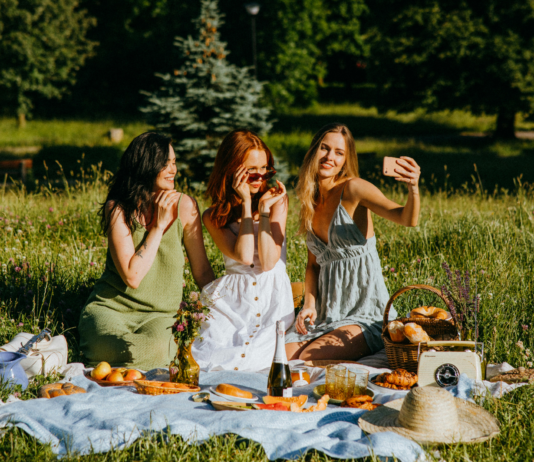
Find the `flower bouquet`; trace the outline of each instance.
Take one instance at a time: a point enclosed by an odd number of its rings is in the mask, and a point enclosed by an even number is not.
[[[198,293],[192,292],[190,295],[190,302],[182,301],[175,317],[176,321],[171,327],[174,339],[178,347],[177,353],[174,359],[169,366],[170,380],[171,382],[188,384],[198,386],[200,368],[194,359],[191,352],[191,347],[195,339],[200,336],[201,325],[210,317],[210,303],[205,303],[199,299]]]
[[[448,307],[458,329],[460,335],[460,339],[466,341],[477,341],[479,328],[477,320],[480,307],[480,297],[476,292],[472,294],[472,290],[470,278],[470,274],[467,269],[463,275],[458,269],[453,273],[447,263],[443,262],[442,266],[446,273],[447,279],[447,283],[442,286],[442,292],[448,300]]]

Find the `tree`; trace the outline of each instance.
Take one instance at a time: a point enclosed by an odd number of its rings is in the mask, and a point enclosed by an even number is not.
[[[149,123],[172,136],[174,141],[173,145],[176,153],[178,168],[193,179],[194,183],[205,180],[222,139],[230,131],[237,128],[246,128],[265,134],[272,126],[268,119],[270,109],[260,107],[259,102],[263,85],[251,76],[249,68],[236,66],[228,62],[226,44],[220,41],[219,29],[222,23],[222,18],[215,0],[201,0],[201,15],[195,22],[198,33],[197,38],[176,38],[175,44],[181,54],[181,62],[171,74],[159,75],[164,82],[160,89],[152,93],[146,92],[149,104],[140,110],[147,114]]]
[[[515,117],[518,112],[531,113],[534,109],[534,2],[512,2],[501,0],[420,0],[415,2],[402,0],[370,0],[369,5],[373,15],[373,26],[370,32],[372,39],[370,72],[372,80],[380,86],[382,98],[381,106],[407,111],[421,106],[432,110],[451,109],[469,109],[475,113],[497,114],[496,137],[515,138]]]
[[[76,73],[93,50],[95,43],[86,38],[87,30],[96,23],[85,11],[78,9],[78,0],[1,0],[0,5],[0,86],[9,92],[7,98],[18,115],[19,125],[23,126],[32,108],[32,100],[37,93],[47,98],[61,98],[69,85],[75,82]]]

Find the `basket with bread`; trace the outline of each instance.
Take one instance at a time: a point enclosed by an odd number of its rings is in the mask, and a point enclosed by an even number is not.
[[[448,306],[449,302],[439,289],[426,285],[419,284],[403,287],[392,295],[386,306],[382,331],[382,338],[384,343],[389,364],[392,369],[403,369],[416,374],[418,365],[418,347],[420,342],[427,342],[433,340],[454,340],[458,338],[458,330],[456,324],[445,309],[429,306],[424,306],[413,309],[407,317],[389,321],[389,313],[394,301],[402,294],[414,290],[422,290],[431,292],[438,296]]]

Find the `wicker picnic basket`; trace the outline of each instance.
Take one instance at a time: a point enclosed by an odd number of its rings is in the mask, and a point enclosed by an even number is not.
[[[144,380],[135,380],[134,383],[137,390],[139,394],[154,395],[170,394],[174,394],[186,392],[197,392],[201,390],[201,387],[184,384],[173,384],[173,387],[162,386],[165,382],[150,381]]]
[[[413,290],[424,290],[432,292],[441,298],[448,307],[448,301],[441,291],[431,286],[420,284],[416,284],[401,288],[391,296],[385,308],[382,332],[382,336],[389,364],[392,369],[402,368],[408,371],[417,373],[418,363],[418,345],[410,343],[407,339],[401,343],[396,343],[391,340],[387,327],[389,322],[389,313],[394,300],[404,293]],[[458,338],[458,331],[454,321],[450,320],[419,318],[400,318],[396,320],[405,324],[411,322],[415,323],[421,326],[433,340],[454,340]]]

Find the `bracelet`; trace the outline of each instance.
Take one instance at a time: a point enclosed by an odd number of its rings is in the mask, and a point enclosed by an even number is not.
[[[261,213],[259,214],[261,218],[262,217],[270,218],[270,213]]]

